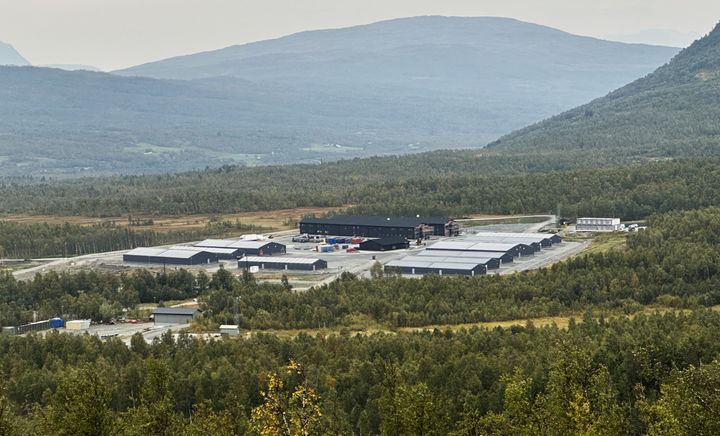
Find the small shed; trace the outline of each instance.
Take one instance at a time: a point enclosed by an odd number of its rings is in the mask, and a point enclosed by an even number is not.
[[[153,312],[153,320],[156,325],[181,324],[185,324],[189,323],[200,315],[200,311],[192,308],[156,308]]]
[[[384,238],[367,240],[359,244],[359,250],[364,251],[386,251],[404,249],[409,248],[410,244],[408,240],[403,237],[388,237]]]
[[[220,334],[224,336],[238,336],[239,334],[239,326],[237,325],[221,325],[220,328]]]

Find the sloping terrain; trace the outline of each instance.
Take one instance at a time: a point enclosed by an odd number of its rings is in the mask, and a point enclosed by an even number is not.
[[[491,145],[496,151],[584,150],[590,153],[601,153],[614,152],[627,156],[634,155],[650,157],[708,155],[716,155],[720,150],[720,25],[709,34],[678,54],[671,62],[647,76],[619,89],[604,97],[508,135]]]

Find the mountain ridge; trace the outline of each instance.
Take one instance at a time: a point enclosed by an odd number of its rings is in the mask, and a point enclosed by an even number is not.
[[[720,112],[720,23],[711,32],[696,41],[653,72],[614,91],[605,96],[509,134],[490,144],[491,148],[499,150],[602,149],[617,148],[619,152],[658,156],[714,155],[720,152],[720,129],[715,125]]]
[[[30,65],[30,62],[25,58],[10,44],[0,41],[0,65],[8,65],[23,66]]]

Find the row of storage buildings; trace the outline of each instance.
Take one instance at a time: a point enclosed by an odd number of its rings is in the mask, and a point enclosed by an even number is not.
[[[201,265],[213,263],[223,260],[234,260],[240,257],[249,255],[258,256],[270,256],[286,253],[286,246],[272,241],[262,240],[251,241],[245,240],[221,239],[208,239],[191,246],[175,246],[168,248],[137,248],[129,251],[123,255],[123,261],[129,263],[168,265]]]
[[[416,254],[408,256],[402,259],[390,261],[385,265],[385,269],[398,269],[402,274],[415,275],[435,274],[442,275],[462,275],[473,276],[487,274],[489,270],[497,269],[519,257],[531,256],[542,249],[547,248],[562,241],[560,236],[537,233],[500,233],[482,232],[457,241],[442,241],[429,246],[424,250]]]

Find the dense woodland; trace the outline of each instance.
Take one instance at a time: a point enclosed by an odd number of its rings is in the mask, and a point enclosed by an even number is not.
[[[22,259],[61,256],[72,256],[129,249],[141,246],[152,246],[199,240],[209,237],[223,237],[249,231],[263,229],[236,221],[213,221],[196,230],[188,230],[161,232],[150,230],[142,230],[142,227],[122,226],[108,223],[86,226],[77,224],[19,223],[0,220],[0,258]]]
[[[358,213],[401,215],[441,215],[459,217],[478,212],[503,214],[560,212],[566,216],[617,216],[626,219],[641,219],[655,213],[720,205],[720,159],[675,160],[607,169],[552,171],[545,173],[554,163],[540,160],[533,165],[526,163],[525,174],[501,175],[494,172],[488,175],[478,170],[495,161],[501,166],[521,161],[503,158],[463,158],[464,153],[451,153],[434,161],[412,160],[407,168],[402,158],[349,161],[335,167],[272,167],[250,170],[231,168],[184,174],[36,184],[8,184],[2,188],[0,210],[9,213],[121,216],[128,214],[169,214],[222,213],[313,206],[318,207],[352,205],[351,210]],[[0,221],[0,245],[9,257],[29,257],[76,254],[195,239],[234,230],[236,223],[208,227],[195,235],[150,233],[105,225],[81,228],[73,225],[26,225]]]
[[[301,335],[291,340],[261,334],[246,340],[222,340],[207,343],[181,335],[175,342],[168,334],[150,346],[136,336],[128,348],[116,340],[102,342],[94,337],[51,334],[47,337],[0,337],[0,432],[13,435],[62,434],[82,435],[319,434],[454,435],[501,434],[679,434],[715,434],[720,430],[715,410],[720,404],[718,387],[720,364],[714,361],[720,351],[720,315],[709,310],[683,315],[666,314],[607,320],[586,319],[567,328],[522,326],[506,330],[433,331],[414,334],[339,335],[326,338]]]

